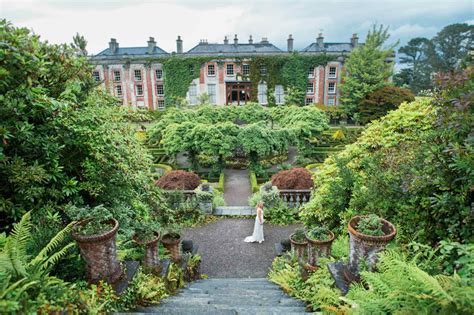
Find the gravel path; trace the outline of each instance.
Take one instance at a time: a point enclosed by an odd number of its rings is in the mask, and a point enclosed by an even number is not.
[[[265,240],[262,244],[254,243],[246,243],[243,241],[245,237],[251,235],[253,231],[254,219],[224,219],[206,225],[201,227],[186,229],[183,234],[185,239],[191,239],[195,244],[200,245],[198,251],[202,258],[201,272],[211,277],[220,278],[257,278],[266,277],[269,268],[276,255],[274,247],[274,244],[288,238],[298,225],[280,226],[264,224],[264,230]]]
[[[226,169],[224,170],[225,176],[225,183],[224,198],[227,206],[248,206],[248,199],[251,195],[251,189],[248,170]]]

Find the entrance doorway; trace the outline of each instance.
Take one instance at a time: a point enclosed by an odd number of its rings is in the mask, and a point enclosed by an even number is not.
[[[250,95],[251,89],[251,82],[226,82],[226,105],[243,105],[250,101],[251,93]]]

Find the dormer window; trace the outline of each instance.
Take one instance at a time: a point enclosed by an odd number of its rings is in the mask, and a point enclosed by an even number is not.
[[[136,81],[142,81],[142,75],[141,70],[134,70],[134,77]]]

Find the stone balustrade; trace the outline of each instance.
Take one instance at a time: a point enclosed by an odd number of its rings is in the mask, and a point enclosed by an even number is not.
[[[300,190],[280,190],[280,196],[283,201],[291,208],[295,208],[301,206],[309,201],[311,197],[311,190],[309,189],[302,189]]]

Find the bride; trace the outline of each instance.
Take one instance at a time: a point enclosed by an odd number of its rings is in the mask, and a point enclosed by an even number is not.
[[[252,236],[250,236],[246,237],[244,241],[247,242],[257,242],[261,243],[264,241],[263,226],[264,221],[263,218],[263,208],[264,204],[262,200],[257,203],[256,210],[256,215],[254,229]]]

